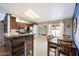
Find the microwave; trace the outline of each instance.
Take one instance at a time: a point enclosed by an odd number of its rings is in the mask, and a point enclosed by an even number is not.
[[[19,26],[19,30],[25,30],[28,34],[30,31],[30,27],[24,26]]]

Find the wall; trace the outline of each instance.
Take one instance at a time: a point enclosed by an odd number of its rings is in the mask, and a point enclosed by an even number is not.
[[[0,44],[3,44],[4,42],[4,25],[1,21],[0,23]]]
[[[56,25],[62,23],[64,23],[63,27],[64,25],[63,31],[63,35],[72,35],[72,18],[66,18],[66,19],[55,21],[48,22],[40,23],[39,22],[38,27],[41,27],[46,26],[46,31],[49,36],[51,33],[51,29],[52,25]],[[39,31],[38,30],[38,32],[39,32]]]
[[[69,19],[65,19],[63,20],[64,24],[64,35],[71,35],[72,33],[72,18],[67,18]]]
[[[73,31],[72,35],[73,33],[73,39],[75,43],[77,50],[77,54],[79,57],[79,3],[77,4],[76,5],[73,18],[73,21],[75,16],[77,19],[77,30],[75,34]],[[74,28],[73,27],[73,29],[74,29]]]
[[[76,34],[74,34],[74,41],[78,49],[79,50],[79,18],[77,18],[77,31],[76,31]],[[79,53],[78,53],[78,56],[79,56]],[[78,51],[79,52],[79,51]]]
[[[46,23],[41,23],[39,24],[38,25],[38,34],[48,34],[48,25],[50,24]],[[43,29],[44,29],[44,30],[43,31]]]

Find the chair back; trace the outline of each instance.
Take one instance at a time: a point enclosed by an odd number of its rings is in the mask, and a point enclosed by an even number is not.
[[[59,53],[60,52],[64,54],[67,55],[71,54],[70,53],[70,47],[72,47],[72,41],[70,40],[62,40],[58,39],[59,48],[58,46]]]
[[[68,40],[70,40],[70,35],[63,35],[63,39]]]

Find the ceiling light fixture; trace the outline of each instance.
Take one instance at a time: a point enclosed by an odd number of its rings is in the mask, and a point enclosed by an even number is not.
[[[39,15],[38,15],[33,11],[30,9],[29,9],[23,14],[26,16],[32,18],[30,19],[34,19],[39,18]]]

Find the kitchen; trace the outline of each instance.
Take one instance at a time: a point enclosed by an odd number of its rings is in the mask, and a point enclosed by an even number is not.
[[[34,36],[33,31],[33,23],[32,23],[26,21],[22,21],[25,20],[23,18],[19,18],[15,17],[10,14],[6,13],[0,13],[4,19],[1,20],[1,21],[4,25],[4,30],[3,28],[4,32],[4,42],[5,40],[4,45],[7,50],[8,50],[8,54],[13,56],[14,55],[33,55],[33,34]]]

